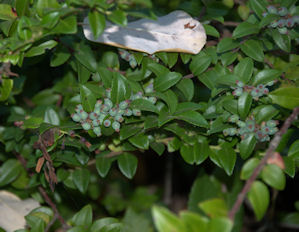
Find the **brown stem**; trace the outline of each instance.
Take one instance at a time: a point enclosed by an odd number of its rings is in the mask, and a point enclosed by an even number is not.
[[[247,194],[251,187],[251,186],[258,176],[260,172],[266,164],[268,159],[272,156],[280,142],[283,135],[291,125],[292,123],[297,117],[299,113],[299,107],[298,107],[293,110],[293,111],[291,115],[287,118],[280,130],[276,133],[274,137],[271,141],[265,155],[262,159],[259,164],[254,170],[251,176],[246,182],[242,190],[238,195],[237,199],[230,211],[228,216],[233,222],[234,220],[235,214],[238,212]]]
[[[239,22],[229,21],[224,21],[226,22],[221,23],[226,26],[237,27],[240,23]]]
[[[183,76],[182,80],[183,79],[190,79],[194,77],[194,74],[190,73],[192,74],[190,74]]]
[[[123,151],[113,151],[103,156],[106,158],[110,158],[121,155],[122,153],[123,155]],[[96,159],[92,159],[94,160],[90,160],[87,165],[89,165],[89,166],[94,164],[96,163]]]

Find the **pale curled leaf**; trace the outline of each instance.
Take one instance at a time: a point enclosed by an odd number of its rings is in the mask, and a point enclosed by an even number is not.
[[[156,20],[144,19],[128,23],[127,27],[121,27],[107,22],[107,25],[102,35],[95,39],[94,38],[87,18],[85,18],[83,28],[85,37],[89,40],[114,46],[148,53],[152,54],[156,52],[166,51],[171,52],[182,52],[196,54],[202,49],[206,42],[206,34],[204,28],[199,22],[183,11],[175,11],[167,15],[160,17]]]

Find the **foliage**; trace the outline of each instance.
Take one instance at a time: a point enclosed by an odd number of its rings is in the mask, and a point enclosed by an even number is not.
[[[240,192],[243,184],[242,180],[248,180],[264,156],[270,141],[294,108],[299,106],[299,45],[299,6],[296,0],[203,1],[191,0],[162,1],[140,0],[117,1],[103,0],[65,0],[3,0],[0,5],[0,121],[0,188],[8,190],[23,198],[34,198],[45,206],[34,210],[26,216],[27,228],[19,231],[47,231],[63,228],[69,231],[114,232],[155,231],[163,232],[220,231],[242,231],[246,215],[245,207],[254,212],[257,221],[262,220],[269,211],[275,209],[276,194],[271,189],[281,191],[285,189],[287,180],[294,178],[299,162],[299,146],[297,133],[299,124],[297,119],[284,135],[273,157],[269,159],[248,192],[246,204],[240,208],[233,222],[228,215]],[[100,36],[109,21],[126,27],[128,20],[139,18],[154,18],[176,9],[184,10],[202,22],[208,36],[208,41],[204,49],[196,55],[181,53],[159,52],[152,55],[89,42],[82,33],[82,21],[87,16],[94,37]],[[162,204],[161,188],[157,184],[153,189],[148,182],[141,188],[136,184],[147,155],[181,157],[180,166],[200,170],[190,190],[187,209],[179,212],[179,217]],[[282,227],[299,227],[298,201],[293,212],[281,212],[271,216],[272,223]],[[151,166],[147,176],[155,173],[155,166]],[[52,198],[52,205],[45,196]]]

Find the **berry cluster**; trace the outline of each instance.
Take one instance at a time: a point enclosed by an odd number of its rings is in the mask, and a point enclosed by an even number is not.
[[[299,17],[298,15],[292,16],[288,9],[286,7],[276,8],[275,6],[271,5],[270,4],[267,8],[267,12],[264,12],[263,15],[265,17],[269,14],[273,14],[278,15],[281,17],[280,19],[275,21],[271,23],[268,27],[274,28],[278,28],[278,31],[282,34],[288,34],[288,28],[290,28],[294,27],[295,24],[299,24]]]
[[[130,99],[123,101],[118,104],[114,104],[111,100],[111,90],[107,88],[106,93],[106,98],[98,100],[97,101],[92,112],[88,112],[84,111],[83,106],[80,104],[76,106],[75,111],[71,116],[75,122],[80,122],[83,129],[87,131],[88,130],[93,129],[93,131],[97,136],[101,136],[102,133],[101,126],[108,127],[112,126],[113,129],[117,132],[121,131],[120,130],[121,123],[124,122],[124,117],[137,116],[141,116],[141,111],[138,109],[134,109],[130,108],[130,104],[133,100],[142,98],[147,100],[155,104],[157,100],[155,97],[144,97],[142,91],[131,95]],[[146,89],[146,91],[153,91],[152,85],[149,85]]]
[[[127,50],[121,49],[119,48],[118,50],[120,57],[128,62],[131,67],[131,68],[135,68],[137,66],[137,62],[133,54],[129,53]],[[159,62],[159,59],[154,55],[149,55],[145,53],[143,53],[142,52],[143,56],[149,56],[157,62]]]
[[[277,126],[278,122],[279,121],[270,120],[266,122],[262,122],[260,125],[256,123],[254,117],[252,116],[248,118],[244,121],[239,120],[239,119],[238,115],[232,115],[228,120],[229,122],[234,123],[240,128],[236,129],[238,128],[228,128],[223,131],[224,135],[226,136],[230,136],[239,135],[242,139],[246,139],[250,134],[254,133],[255,136],[258,141],[262,142],[269,141],[270,139],[270,135],[271,135],[275,134],[278,130]]]
[[[249,92],[253,98],[253,99],[257,100],[264,95],[267,95],[269,92],[269,88],[268,90],[267,86],[271,86],[276,82],[274,81],[268,82],[268,83],[264,85],[262,84],[257,85],[259,86],[253,87],[255,86],[246,85],[241,81],[238,80],[236,81],[237,87],[233,87],[231,88],[235,90],[231,93],[235,96],[241,96],[244,91]]]

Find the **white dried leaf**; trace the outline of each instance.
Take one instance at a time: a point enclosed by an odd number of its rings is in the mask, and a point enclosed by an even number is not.
[[[121,27],[107,22],[107,26],[102,35],[97,38],[94,38],[89,25],[88,19],[85,17],[83,29],[85,37],[89,40],[122,48],[134,50],[151,54],[162,51],[175,52],[182,52],[196,54],[202,49],[206,42],[206,34],[204,29],[200,22],[194,19],[189,15],[182,11],[175,11],[167,15],[160,17],[156,20],[144,19],[128,23],[127,27]]]
[[[5,232],[12,232],[18,229],[22,229],[25,228],[26,222],[24,216],[25,216],[34,209],[40,206],[38,202],[37,201],[33,199],[29,199],[21,200],[19,197],[12,193],[5,191],[0,191],[0,227],[1,227],[7,231]]]

